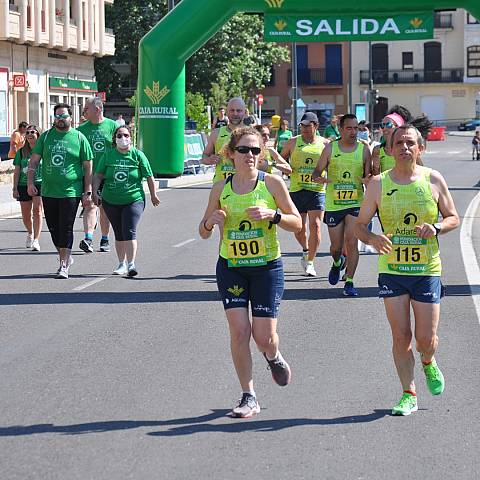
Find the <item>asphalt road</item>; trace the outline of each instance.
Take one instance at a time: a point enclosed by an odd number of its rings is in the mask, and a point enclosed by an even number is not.
[[[115,253],[86,255],[77,250],[69,281],[51,278],[58,264],[47,232],[43,232],[41,254],[25,251],[21,219],[0,219],[0,478],[5,479],[246,479],[480,479],[480,428],[478,418],[480,356],[479,351],[480,327],[462,262],[460,229],[440,239],[447,296],[443,301],[438,359],[448,384],[442,397],[429,396],[420,367],[416,367],[420,411],[408,417],[393,417],[388,413],[401,394],[390,351],[390,335],[381,301],[376,296],[376,255],[361,255],[356,281],[360,294],[359,298],[341,298],[341,288],[330,287],[326,277],[330,264],[326,229],[316,264],[319,275],[316,279],[301,277],[299,249],[290,233],[280,233],[286,273],[286,289],[279,319],[281,350],[292,367],[293,381],[286,389],[275,386],[260,354],[253,348],[255,388],[263,411],[251,420],[230,419],[227,415],[241,393],[230,358],[226,321],[214,282],[218,240],[200,241],[196,229],[208,197],[209,184],[159,192],[162,203],[156,210],[149,204],[140,226],[139,277],[130,279],[109,276],[116,264]],[[477,192],[480,162],[471,162],[469,139],[451,138],[446,142],[430,142],[424,162],[445,174],[461,216]],[[81,238],[81,221],[76,222],[76,246]],[[480,235],[477,219],[474,230]],[[480,246],[477,234],[473,245]]]

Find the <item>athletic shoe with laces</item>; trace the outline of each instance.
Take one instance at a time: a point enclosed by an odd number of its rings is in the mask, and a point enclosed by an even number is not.
[[[93,243],[91,239],[85,238],[79,244],[79,248],[85,252],[86,253],[91,253],[94,251],[93,248]]]
[[[301,261],[301,265],[305,272],[306,272],[306,268],[308,261],[308,251],[306,252],[302,252]]]
[[[35,239],[32,244],[32,251],[36,251],[40,252],[41,250],[40,246],[39,241],[38,239]]]
[[[109,240],[107,239],[101,239],[100,244],[100,251],[103,252],[110,252],[110,247]]]
[[[26,238],[25,243],[25,247],[28,249],[32,248],[33,242],[34,241],[33,234],[29,233],[28,232]]]
[[[335,266],[333,262],[329,273],[328,280],[331,286],[332,285],[336,285],[338,282],[340,278],[341,271],[344,270],[346,262],[346,258],[342,255],[340,258],[340,262],[341,262],[339,266]]]
[[[317,274],[315,270],[313,261],[307,261],[306,264],[305,268],[305,272],[306,276],[316,277],[317,275]]]
[[[265,353],[263,354],[268,364],[268,368],[271,372],[273,380],[280,386],[285,386],[289,384],[291,380],[291,370],[288,364],[284,359],[280,352],[278,351],[276,358],[272,360],[268,359]]]
[[[353,282],[349,281],[347,281],[344,286],[343,293],[344,296],[358,296],[358,292],[356,288],[354,286]]]
[[[128,271],[127,275],[130,277],[134,277],[138,275],[138,270],[137,270],[134,262],[130,262],[129,264],[128,262]]]
[[[444,377],[437,364],[434,358],[433,358],[431,363],[427,365],[423,365],[423,368],[425,375],[428,389],[432,395],[440,395],[444,391],[445,385]]]
[[[239,401],[237,406],[232,410],[232,416],[239,418],[250,418],[256,414],[260,413],[260,407],[256,399],[256,397],[249,393],[243,393],[242,397]]]
[[[128,271],[128,270],[126,262],[120,262],[117,268],[113,271],[113,275],[125,275]]]
[[[68,279],[69,275],[68,273],[69,267],[63,262],[62,262],[56,276],[57,279]]]
[[[74,263],[74,260],[72,256],[70,255],[68,262],[67,269]],[[59,274],[62,267],[62,262],[60,262],[60,265],[56,272],[57,276]]]
[[[407,416],[414,412],[418,411],[417,397],[407,392],[404,392],[401,398],[397,404],[393,407],[392,411],[392,415],[396,415]]]

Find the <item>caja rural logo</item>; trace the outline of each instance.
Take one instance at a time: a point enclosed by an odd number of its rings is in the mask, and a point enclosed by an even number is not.
[[[266,4],[271,8],[281,8],[284,2],[284,0],[265,0]]]
[[[158,106],[165,97],[170,93],[170,89],[166,86],[160,88],[160,81],[153,81],[152,86],[148,85],[142,90],[154,106],[150,106],[140,105],[138,110],[140,118],[151,119],[178,119],[179,114],[177,108],[174,106]]]

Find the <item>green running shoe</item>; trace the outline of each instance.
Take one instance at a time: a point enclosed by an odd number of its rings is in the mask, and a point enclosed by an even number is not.
[[[427,365],[423,365],[423,368],[426,378],[427,387],[432,395],[440,395],[444,390],[445,384],[444,377],[437,364],[434,358],[431,363]]]
[[[418,411],[417,401],[417,397],[409,393],[404,392],[401,398],[397,404],[393,407],[392,411],[392,415],[396,415],[407,416],[414,412]]]

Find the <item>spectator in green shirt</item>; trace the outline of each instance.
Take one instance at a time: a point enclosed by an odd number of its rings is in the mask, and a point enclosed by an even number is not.
[[[131,133],[129,127],[121,126],[116,129],[113,140],[115,148],[107,150],[102,156],[97,164],[93,182],[93,200],[96,205],[102,204],[114,231],[115,237],[115,246],[119,262],[118,267],[113,271],[114,275],[127,275],[132,278],[138,274],[135,262],[137,247],[136,229],[145,208],[145,195],[143,187],[143,179],[146,178],[153,206],[159,205],[160,201],[156,194],[155,184],[151,167],[145,154],[131,145]],[[104,182],[101,199],[98,194],[98,189],[102,181]]]
[[[28,170],[28,193],[31,197],[38,195],[38,190],[34,184],[34,178],[37,167],[42,159],[42,199],[45,217],[53,242],[59,253],[60,265],[57,271],[57,278],[67,279],[69,275],[69,268],[73,262],[71,251],[73,243],[73,227],[80,199],[84,207],[90,203],[92,192],[91,186],[93,153],[86,137],[80,132],[72,127],[72,110],[68,104],[61,103],[54,106],[54,126],[42,134],[37,141],[33,149]]]
[[[116,122],[103,116],[103,103],[99,97],[94,97],[86,100],[83,112],[86,121],[78,127],[78,130],[84,134],[89,142],[94,155],[92,172],[94,172],[99,159],[104,154],[106,150],[112,148],[112,140],[113,134],[117,127]],[[85,237],[80,243],[79,248],[86,253],[93,253],[93,235],[97,219],[97,206],[92,202],[84,208],[83,220]],[[108,238],[109,230],[109,221],[101,205],[99,211],[100,225],[102,237],[100,241],[100,251],[105,252],[111,251]],[[100,185],[101,190],[104,185]]]
[[[340,138],[340,133],[337,125],[339,119],[337,115],[335,115],[331,117],[330,123],[325,129],[324,133],[324,137],[331,141],[332,141],[336,140]]]
[[[281,119],[280,124],[279,131],[278,129],[274,147],[280,154],[282,150],[285,143],[293,136],[293,132],[289,128],[289,122],[285,119]]]
[[[17,151],[13,163],[15,168],[13,182],[13,197],[20,201],[22,219],[27,232],[25,247],[34,251],[40,251],[39,239],[42,228],[43,215],[42,214],[42,200],[40,195],[31,197],[28,193],[27,188],[27,177],[28,165],[32,151],[40,135],[38,128],[34,125],[27,125],[25,135],[26,140],[23,147]],[[41,172],[38,171],[34,181],[39,193],[41,189]]]

